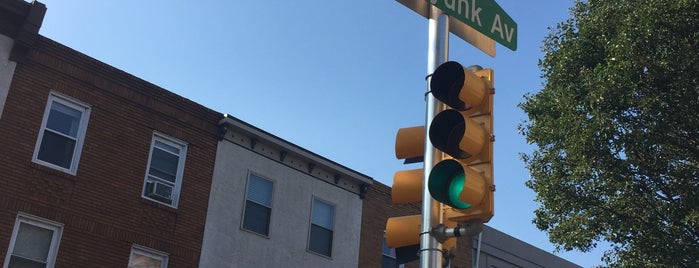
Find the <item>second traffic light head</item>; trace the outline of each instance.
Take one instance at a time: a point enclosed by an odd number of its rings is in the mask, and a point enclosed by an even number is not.
[[[466,159],[466,161],[471,161],[478,158],[486,145],[489,141],[490,137],[483,125],[477,121],[456,110],[446,110],[434,117],[429,130],[429,137],[434,147],[449,155],[454,158],[461,159]]]

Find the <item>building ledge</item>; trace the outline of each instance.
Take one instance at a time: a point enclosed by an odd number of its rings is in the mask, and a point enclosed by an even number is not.
[[[219,140],[226,140],[247,148],[250,150],[295,169],[350,191],[358,194],[362,199],[366,191],[366,187],[373,184],[372,178],[307,150],[303,148],[253,126],[230,115],[226,114],[218,123],[220,128],[219,135]]]
[[[35,1],[30,3],[20,0],[0,0],[0,34],[7,36],[14,40],[14,44],[10,54],[10,61],[21,62],[24,58],[29,50],[34,46],[38,39],[38,33],[43,21],[46,11],[46,6],[42,3]]]

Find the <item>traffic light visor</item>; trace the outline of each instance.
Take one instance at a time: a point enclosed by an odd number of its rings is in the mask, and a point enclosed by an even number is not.
[[[433,96],[442,102],[456,110],[463,111],[469,110],[470,108],[478,106],[483,102],[488,91],[489,85],[481,78],[473,73],[473,71],[465,69],[461,64],[453,61],[449,61],[439,66],[434,72],[430,81],[430,88]]]
[[[423,169],[415,169],[411,170],[407,170],[399,171],[394,174],[393,184],[391,188],[391,196],[393,204],[403,204],[421,201],[422,197]]]
[[[461,159],[465,159],[473,157],[477,155],[482,151],[484,146],[487,142],[487,135],[479,123],[464,115],[463,113],[456,110],[447,110],[438,114],[433,120],[430,126],[429,133],[429,137],[434,147],[455,158]]]
[[[415,127],[403,128],[399,129],[396,135],[395,150],[396,159],[406,159],[406,164],[411,163],[422,162],[423,160],[425,140],[425,126],[417,126]]]
[[[428,180],[428,186],[431,196],[438,201],[457,209],[467,209],[482,202],[486,189],[485,180],[478,172],[456,160],[452,159],[447,159],[434,166],[430,173]]]
[[[404,247],[412,245],[419,244],[419,238],[421,230],[421,215],[410,215],[412,216],[394,217],[390,218],[387,220],[385,232],[386,243],[387,247],[392,248]]]

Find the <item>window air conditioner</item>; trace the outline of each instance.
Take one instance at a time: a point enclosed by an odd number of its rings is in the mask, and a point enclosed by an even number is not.
[[[145,187],[147,192],[146,195],[151,198],[164,202],[171,203],[172,197],[173,187],[158,181],[149,181],[148,184],[149,187]]]

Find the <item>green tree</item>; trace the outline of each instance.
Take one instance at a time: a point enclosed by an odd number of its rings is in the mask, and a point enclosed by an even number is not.
[[[591,0],[576,2],[571,11],[571,18],[552,29],[543,44],[544,57],[539,63],[544,83],[542,91],[526,95],[520,106],[529,117],[520,126],[520,130],[535,150],[522,156],[532,178],[525,184],[535,191],[540,205],[535,212],[534,222],[539,229],[546,231],[558,249],[589,251],[601,240],[613,244],[602,259],[611,267],[699,267],[699,0]]]

